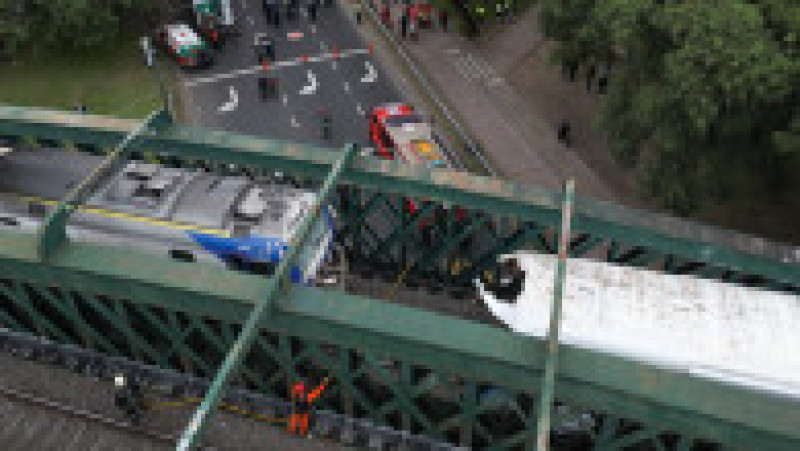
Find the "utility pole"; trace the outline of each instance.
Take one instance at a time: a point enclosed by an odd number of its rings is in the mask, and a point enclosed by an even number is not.
[[[157,65],[157,60],[155,48],[153,46],[149,36],[140,37],[140,44],[143,50],[145,57],[145,62],[148,67],[152,69]],[[157,75],[161,94],[163,101],[163,110],[170,113],[170,107],[169,94],[165,86],[162,72],[160,67],[156,67],[155,71]]]
[[[554,389],[559,341],[559,333],[561,318],[563,288],[566,275],[566,265],[569,249],[572,213],[574,198],[574,180],[570,179],[565,183],[562,210],[562,225],[559,239],[558,260],[555,279],[555,286],[546,345],[546,357],[545,368],[541,387],[535,446],[536,451],[548,451],[550,447],[551,410],[554,396]]]

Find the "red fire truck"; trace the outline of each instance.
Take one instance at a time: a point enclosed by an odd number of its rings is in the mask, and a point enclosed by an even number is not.
[[[375,147],[375,154],[385,159],[395,159],[396,155],[403,161],[409,164],[423,164],[433,168],[450,168],[451,166],[439,144],[435,139],[432,127],[419,115],[415,113],[413,106],[400,103],[391,103],[375,107],[369,119],[369,129],[370,141]],[[416,203],[408,199],[405,204],[409,212],[414,213],[417,209]],[[456,217],[462,219],[466,213],[463,209],[456,207]],[[429,224],[431,218],[427,218],[421,225]]]
[[[444,155],[434,137],[432,127],[422,117],[416,114],[412,106],[399,103],[392,103],[375,107],[370,117],[369,131],[371,143],[375,146],[377,155],[391,160],[398,156],[404,161],[411,164],[425,164],[430,167],[441,168],[450,167]]]

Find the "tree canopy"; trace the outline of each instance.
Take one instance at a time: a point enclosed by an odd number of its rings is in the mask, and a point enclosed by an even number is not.
[[[45,48],[69,51],[85,51],[113,45],[124,33],[139,30],[130,30],[131,27],[142,27],[155,14],[157,3],[153,0],[0,0],[0,37],[5,45],[6,52],[13,53],[22,48]]]
[[[798,133],[800,126],[800,62],[798,58],[798,31],[800,27],[800,8],[793,0],[706,0],[543,0],[541,21],[546,35],[558,42],[556,58],[581,64],[614,63],[612,81],[600,124],[608,133],[611,148],[623,163],[637,167],[643,185],[651,195],[661,198],[666,206],[685,212],[695,205],[694,193],[724,179],[721,172],[726,163],[740,161],[766,177],[797,177],[785,172],[785,162],[799,158]]]

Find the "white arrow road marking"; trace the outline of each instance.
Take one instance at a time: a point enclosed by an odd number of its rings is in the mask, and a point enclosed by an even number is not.
[[[362,116],[364,115],[364,111],[362,106],[361,103],[357,103],[357,110],[358,114]]]
[[[218,112],[228,112],[233,111],[236,107],[238,103],[238,95],[236,91],[233,86],[229,87],[230,100],[218,108]]]
[[[375,69],[369,61],[365,61],[365,65],[368,73],[363,77],[361,78],[361,82],[366,83],[370,83],[376,81],[377,77],[377,73]]]
[[[452,49],[447,49],[445,52],[449,54],[456,54],[460,53],[460,49],[456,48],[450,48]]]
[[[303,87],[303,88],[299,93],[302,95],[309,95],[314,93],[319,86],[315,76],[311,70],[307,70],[307,74],[310,84]]]
[[[310,30],[311,28],[311,33],[314,34],[316,33],[316,26],[315,24],[311,24]]]
[[[345,92],[349,92],[349,84],[346,80],[344,83],[344,88]]]
[[[288,98],[286,94],[283,94],[282,98],[282,102],[283,106],[287,106],[288,100]]]
[[[295,116],[293,115],[292,114],[291,121],[291,125],[293,128],[297,128],[301,126],[300,125],[297,121]]]
[[[337,64],[336,60],[333,60],[331,64],[332,64],[332,70],[337,70]]]

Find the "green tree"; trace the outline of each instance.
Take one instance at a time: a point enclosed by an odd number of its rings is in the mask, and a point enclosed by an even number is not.
[[[610,147],[622,162],[637,168],[646,192],[662,199],[666,206],[686,212],[697,204],[692,194],[723,175],[719,167],[737,161],[761,170],[765,179],[780,173],[788,156],[797,155],[797,108],[800,67],[797,56],[798,7],[785,0],[746,1],[742,0],[688,1],[664,0],[543,0],[541,19],[547,36],[560,42],[557,57],[587,63],[618,61],[600,123],[608,133]]]
[[[14,51],[21,47],[43,48],[70,51],[86,51],[114,45],[123,34],[133,26],[143,27],[152,19],[158,5],[154,0],[24,0],[0,0],[0,9],[4,14],[3,26],[0,30],[0,35],[12,42]]]

